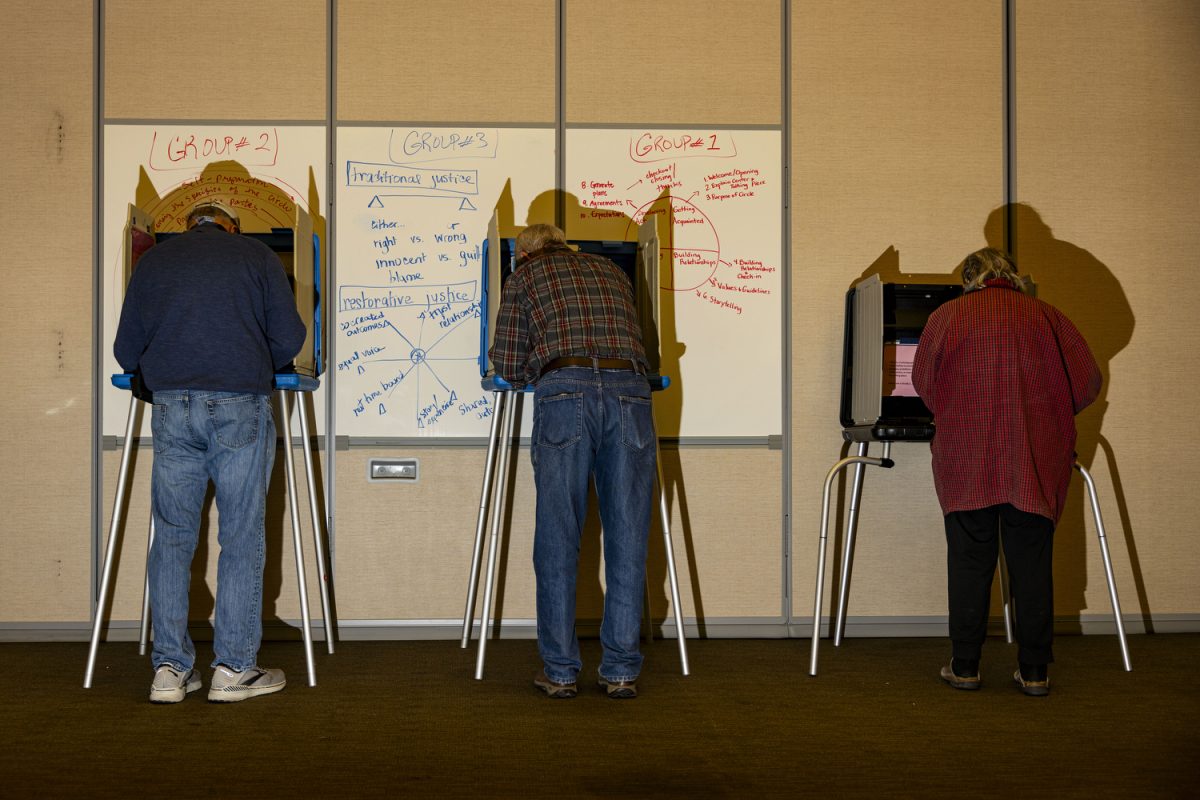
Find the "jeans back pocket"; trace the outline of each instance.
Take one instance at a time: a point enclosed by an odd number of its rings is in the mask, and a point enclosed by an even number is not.
[[[254,395],[243,395],[224,399],[211,399],[207,401],[208,413],[218,443],[226,448],[239,449],[255,442],[258,435],[262,410],[265,405],[264,398]]]
[[[568,447],[578,442],[582,438],[583,392],[565,392],[537,398],[535,411],[536,415],[537,445],[561,449]]]
[[[152,407],[151,426],[154,452],[161,455],[170,447],[172,440],[168,427],[168,421],[169,405],[155,402]]]
[[[655,439],[655,433],[651,401],[648,397],[620,395],[620,399],[622,440],[625,445],[637,450],[641,450],[653,444]]]

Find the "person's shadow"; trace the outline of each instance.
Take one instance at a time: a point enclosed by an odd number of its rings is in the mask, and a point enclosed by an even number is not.
[[[1149,603],[1118,463],[1111,444],[1101,433],[1108,402],[1112,360],[1130,342],[1136,321],[1123,289],[1108,267],[1090,252],[1054,236],[1053,231],[1031,204],[1018,203],[1001,206],[989,213],[983,232],[989,246],[1008,251],[1010,239],[1015,245],[1011,252],[1021,274],[1033,279],[1037,296],[1061,310],[1076,326],[1093,352],[1103,376],[1103,386],[1096,401],[1076,417],[1078,461],[1091,472],[1099,450],[1103,452],[1126,544],[1142,619],[1148,633],[1152,628]],[[1085,596],[1089,574],[1096,574],[1087,553],[1088,532],[1084,520],[1091,512],[1091,504],[1082,477],[1074,477],[1055,538],[1055,605],[1060,613],[1077,618],[1087,604]],[[1096,487],[1103,506],[1105,486]]]

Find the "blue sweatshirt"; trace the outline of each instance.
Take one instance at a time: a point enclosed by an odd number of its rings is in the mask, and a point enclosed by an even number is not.
[[[140,258],[128,286],[114,345],[114,357],[125,371],[140,371],[144,384],[151,390],[186,389],[271,394],[273,373],[289,363],[303,345],[307,332],[279,258],[263,242],[228,232],[214,224],[203,224],[153,247]]]

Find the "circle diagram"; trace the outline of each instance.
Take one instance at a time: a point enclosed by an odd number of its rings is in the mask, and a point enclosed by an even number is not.
[[[688,200],[678,197],[660,197],[636,209],[629,229],[641,224],[648,218],[653,218],[659,233],[660,263],[669,268],[663,270],[661,289],[679,292],[691,291],[705,285],[716,271],[720,261],[720,245],[719,236],[709,217],[699,208]]]

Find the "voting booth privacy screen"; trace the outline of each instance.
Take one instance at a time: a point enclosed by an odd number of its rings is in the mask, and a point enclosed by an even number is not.
[[[644,347],[652,376],[658,376],[660,364],[658,331],[659,309],[659,242],[654,219],[648,218],[638,229],[639,241],[567,240],[568,245],[579,252],[604,257],[616,264],[629,279],[633,292]],[[482,285],[483,305],[487,310],[481,325],[479,364],[481,377],[495,373],[488,353],[494,342],[502,285],[516,268],[515,238],[499,238],[497,217],[493,214],[484,246]]]
[[[320,241],[314,232],[311,217],[297,204],[293,228],[273,228],[268,232],[239,234],[261,241],[274,251],[282,263],[296,298],[297,310],[307,329],[305,342],[293,363],[295,373],[313,378],[319,377],[324,371],[322,340],[323,340]],[[182,232],[155,232],[152,217],[130,203],[124,237],[124,275],[123,286],[127,286],[141,256],[152,246]]]
[[[962,285],[933,283],[885,283],[875,274],[856,283],[846,294],[840,419],[846,441],[927,441],[935,435],[932,415],[912,386],[912,364],[921,334],[931,313],[942,304],[962,295]]]

